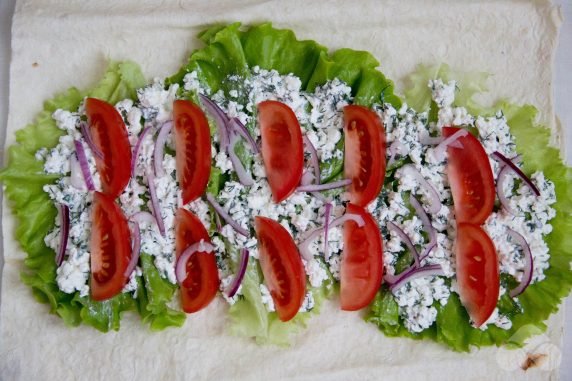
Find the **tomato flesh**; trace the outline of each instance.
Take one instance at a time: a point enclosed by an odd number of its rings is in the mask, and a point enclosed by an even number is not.
[[[276,101],[269,100],[258,103],[258,118],[260,126],[262,145],[262,156],[268,181],[272,194],[273,201],[277,203],[286,199],[296,188],[300,182],[302,174],[304,156],[302,134],[300,126],[295,114],[286,104]]]
[[[121,116],[115,108],[110,104],[104,101],[94,98],[87,98],[85,102],[85,108],[89,124],[89,131],[95,145],[102,154],[101,158],[95,154],[96,166],[101,178],[102,192],[114,198],[118,197],[122,193],[129,181],[131,174],[131,148],[126,127]]]
[[[461,302],[465,307],[474,324],[478,327],[485,323],[494,311],[498,301],[500,287],[498,258],[493,242],[483,229],[477,225],[462,223],[457,225],[457,234],[455,247],[456,267],[456,273]]]
[[[353,311],[361,309],[370,304],[382,284],[383,264],[383,250],[380,231],[373,217],[363,208],[353,204],[349,204],[345,213],[358,215],[362,217],[365,223],[362,228],[353,220],[346,221],[343,227],[344,247],[342,256],[340,272],[340,298],[342,310]]]
[[[285,322],[290,320],[296,315],[303,303],[306,292],[306,281],[304,269],[297,247],[287,230],[277,222],[269,218],[257,216],[254,224],[258,241],[259,259],[265,281],[275,305],[279,319]]]
[[[215,297],[219,287],[219,281],[217,265],[214,253],[200,252],[195,252],[189,259],[186,265],[187,276],[182,283],[180,290],[181,294],[182,307],[185,312],[190,313],[196,312],[207,306]],[[175,215],[176,253],[178,258],[189,246],[202,240],[207,243],[211,243],[207,231],[198,217],[191,212],[180,207]]]
[[[90,245],[91,253],[90,262],[91,266],[90,287],[91,298],[99,302],[110,298],[120,293],[127,282],[128,278],[125,273],[132,255],[131,242],[131,235],[127,220],[121,209],[111,196],[95,191],[93,203],[91,241]]]
[[[344,127],[345,147],[344,170],[345,177],[352,180],[349,190],[351,203],[360,206],[366,206],[377,197],[382,188],[386,167],[386,145],[384,127],[376,113],[362,106],[354,105],[344,106]]]
[[[182,199],[184,204],[194,201],[204,193],[206,189],[210,175],[211,165],[211,151],[210,132],[207,120],[202,110],[198,106],[187,100],[176,100],[173,105],[174,129],[175,138],[176,160],[177,177],[182,191]]]
[[[495,194],[494,178],[488,157],[480,141],[470,133],[458,139],[463,148],[447,146],[448,158],[447,171],[453,197],[456,219],[458,223],[470,223],[478,225],[482,225],[492,212],[494,206]],[[460,129],[452,127],[443,127],[443,137],[449,137]]]

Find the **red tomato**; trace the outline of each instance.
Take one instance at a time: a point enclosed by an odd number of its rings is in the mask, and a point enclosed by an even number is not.
[[[279,319],[285,322],[293,318],[299,310],[304,300],[306,292],[306,281],[304,269],[297,247],[287,230],[277,222],[269,218],[257,216],[255,220],[255,228],[258,241],[259,259],[265,281],[274,302]]]
[[[277,101],[264,101],[258,104],[258,118],[260,126],[262,145],[262,155],[265,169],[274,202],[278,203],[286,199],[296,188],[300,182],[303,169],[304,154],[301,128],[295,114],[287,105]]]
[[[495,198],[495,188],[493,174],[487,154],[478,139],[469,133],[457,140],[462,144],[462,148],[447,146],[448,156],[448,176],[452,192],[457,223],[471,223],[481,226],[492,212]],[[459,130],[459,128],[449,127],[443,127],[443,137],[449,137]]]
[[[100,174],[103,193],[107,194],[114,198],[118,197],[122,193],[129,181],[131,174],[131,148],[126,127],[121,116],[112,105],[104,101],[93,98],[87,98],[85,102],[85,108],[88,119],[90,134],[95,145],[103,155],[102,158],[95,156],[98,173]]]
[[[373,217],[362,207],[349,203],[345,213],[360,215],[365,223],[362,228],[353,220],[346,221],[343,228],[344,244],[340,272],[340,297],[342,310],[353,311],[366,307],[374,298],[382,283],[383,263],[383,250],[380,231]]]
[[[462,223],[457,225],[457,235],[455,247],[456,265],[457,278],[461,302],[465,307],[475,325],[480,326],[491,316],[498,302],[500,284],[499,279],[499,265],[495,248],[489,236],[477,225]]]
[[[200,310],[208,305],[215,297],[219,287],[219,281],[217,265],[214,253],[201,252],[197,252],[189,258],[186,267],[188,275],[181,285],[181,297],[183,310],[188,313],[192,313]],[[210,239],[207,231],[201,221],[191,212],[182,208],[178,208],[175,218],[176,248],[177,257],[181,255],[187,247],[195,243],[200,242],[201,239],[210,244]]]
[[[352,180],[352,184],[349,186],[350,202],[359,206],[366,206],[377,197],[382,187],[385,175],[386,164],[385,160],[386,152],[385,132],[380,118],[372,111],[362,106],[354,105],[344,106],[344,123],[345,145],[344,172],[345,177]]]
[[[132,255],[131,242],[131,235],[127,220],[121,209],[111,196],[95,191],[94,196],[92,215],[91,248],[91,271],[90,290],[92,299],[99,301],[108,299],[121,292],[128,279],[125,273]]]
[[[207,119],[201,109],[196,105],[189,101],[183,100],[176,100],[173,106],[174,128],[175,140],[177,177],[182,190],[182,199],[184,204],[191,202],[199,197],[205,192],[210,175],[211,165],[211,151],[210,132]]]

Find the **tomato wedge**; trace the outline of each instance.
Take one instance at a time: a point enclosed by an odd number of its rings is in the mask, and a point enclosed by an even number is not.
[[[306,281],[304,269],[297,246],[286,229],[277,222],[269,218],[257,216],[254,224],[258,241],[259,259],[265,281],[274,302],[279,319],[285,322],[291,320],[298,312],[304,300],[306,292]]]
[[[381,190],[385,176],[386,164],[386,145],[384,127],[376,113],[362,106],[354,105],[344,106],[344,128],[345,144],[344,171],[345,177],[352,180],[352,184],[349,186],[350,202],[356,205],[365,207],[376,198]]]
[[[344,246],[340,271],[340,297],[342,310],[353,311],[361,309],[370,304],[382,284],[383,262],[383,250],[380,231],[373,217],[362,207],[352,204],[348,204],[345,214],[354,214],[362,217],[365,223],[361,228],[354,220],[345,221],[343,228]]]
[[[488,157],[479,140],[469,133],[457,140],[462,144],[462,148],[447,146],[448,158],[448,176],[453,197],[456,219],[458,223],[470,223],[478,225],[482,225],[492,212],[494,206],[495,194],[494,178]],[[449,137],[460,129],[453,127],[443,127],[442,132],[444,137]]]
[[[500,285],[499,276],[499,267],[497,255],[493,242],[483,229],[477,225],[462,223],[457,225],[457,235],[455,247],[456,267],[457,278],[461,302],[465,306],[473,322],[477,327],[483,325],[493,312],[498,302]]]
[[[302,133],[299,123],[294,112],[286,104],[276,101],[269,100],[258,103],[258,118],[260,126],[262,145],[262,155],[265,169],[274,202],[278,203],[286,199],[296,188],[299,184],[302,176],[304,155]]]
[[[90,261],[91,267],[90,292],[93,300],[102,301],[110,298],[121,292],[128,279],[125,272],[132,256],[131,241],[131,235],[127,220],[121,209],[111,196],[95,191],[93,203],[91,241],[90,245],[91,253]]]
[[[186,265],[187,275],[181,286],[181,295],[182,307],[185,312],[190,313],[196,312],[207,306],[215,297],[219,287],[219,279],[215,256],[213,253],[201,252],[196,252],[189,259]],[[175,219],[176,251],[177,257],[181,255],[187,247],[202,240],[206,242],[210,243],[210,239],[207,231],[199,218],[189,211],[180,207],[176,213]]]
[[[210,175],[211,165],[211,151],[210,132],[207,120],[202,110],[198,106],[187,100],[176,100],[173,105],[174,129],[175,138],[176,160],[177,177],[182,190],[182,202],[186,204],[193,201],[199,197],[205,192]]]
[[[87,98],[85,102],[85,108],[88,120],[90,134],[95,145],[102,154],[102,158],[95,155],[97,171],[101,176],[102,192],[114,198],[118,197],[123,191],[128,183],[131,175],[130,162],[131,164],[131,148],[126,127],[121,116],[115,108],[110,104],[104,101],[94,98]]]

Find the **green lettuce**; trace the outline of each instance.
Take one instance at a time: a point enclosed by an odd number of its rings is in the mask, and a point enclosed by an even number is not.
[[[172,298],[173,289],[165,285],[166,281],[155,279],[153,271],[157,271],[154,266],[146,265],[146,256],[141,257],[146,270],[144,280],[138,280],[144,287],[139,289],[142,297],[136,300],[129,293],[121,294],[104,302],[95,302],[86,297],[80,297],[79,293],[67,294],[59,290],[56,281],[55,253],[45,245],[44,238],[54,226],[54,220],[57,214],[56,208],[43,189],[43,185],[55,183],[59,176],[44,174],[43,169],[44,162],[35,158],[36,151],[42,147],[51,148],[55,147],[64,132],[57,127],[51,116],[56,109],[76,111],[85,96],[95,97],[114,103],[126,98],[136,98],[136,89],[145,85],[145,79],[137,64],[128,62],[111,62],[102,80],[89,91],[85,92],[72,88],[45,102],[43,110],[38,115],[33,123],[16,132],[16,143],[8,148],[7,166],[0,171],[0,179],[5,185],[5,194],[17,220],[16,239],[27,254],[24,260],[24,270],[21,275],[23,282],[31,287],[33,294],[38,301],[49,304],[51,312],[61,317],[66,325],[76,326],[83,322],[104,332],[118,329],[122,311],[139,310],[144,321],[149,322],[151,329],[160,329],[170,326],[181,326],[185,316],[168,309],[165,304]]]

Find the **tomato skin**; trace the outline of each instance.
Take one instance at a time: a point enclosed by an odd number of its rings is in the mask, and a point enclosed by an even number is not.
[[[87,98],[85,102],[85,108],[89,124],[89,131],[95,146],[101,151],[103,158],[95,156],[97,170],[100,175],[103,193],[107,194],[114,198],[118,197],[123,191],[127,185],[131,176],[131,170],[130,166],[132,154],[127,129],[119,112],[110,104],[104,101],[94,98]]]
[[[258,103],[258,118],[260,126],[262,145],[261,150],[265,169],[274,202],[278,203],[289,197],[299,184],[302,176],[304,157],[302,134],[300,126],[295,114],[286,104],[276,101],[269,100]]]
[[[487,154],[478,139],[470,133],[458,139],[464,148],[447,146],[448,158],[447,171],[453,197],[455,212],[457,223],[471,223],[481,226],[493,211],[495,196],[495,187],[493,174]],[[444,137],[449,137],[460,129],[453,127],[443,127],[442,132]]]
[[[211,151],[210,132],[207,120],[202,110],[198,106],[187,100],[176,100],[173,105],[174,130],[175,140],[177,178],[182,190],[182,199],[184,204],[190,203],[202,195],[206,189],[210,175],[211,165]]]
[[[364,220],[365,224],[362,228],[353,220],[346,221],[343,227],[344,247],[342,256],[340,272],[340,301],[342,310],[351,311],[359,310],[370,304],[382,284],[383,266],[383,248],[380,231],[373,217],[362,207],[349,203],[345,213],[360,215]]]
[[[182,307],[185,312],[190,313],[196,312],[206,307],[215,298],[220,283],[218,274],[218,270],[214,253],[200,252],[196,252],[189,259],[187,263],[187,277],[183,282],[180,288],[181,294]],[[178,258],[184,251],[184,250],[194,243],[200,242],[201,238],[205,242],[210,243],[210,239],[207,231],[199,218],[189,211],[180,207],[176,212],[175,221],[176,247],[176,253]]]
[[[384,128],[381,120],[376,113],[363,106],[353,105],[344,106],[344,133],[345,143],[344,172],[345,178],[351,179],[353,183],[349,186],[350,202],[356,205],[365,207],[376,198],[381,190],[385,176],[386,164],[386,145]]]
[[[498,302],[500,285],[498,257],[492,240],[480,226],[461,222],[457,227],[457,235],[455,249],[457,280],[459,288],[460,298],[473,322],[477,327],[482,325],[492,314]]]
[[[91,271],[90,280],[90,292],[92,300],[102,301],[110,298],[120,293],[127,282],[128,276],[124,275],[132,255],[131,242],[131,235],[127,219],[119,206],[111,196],[95,191],[94,196],[92,215],[92,226],[90,247],[91,251],[90,264]]]
[[[292,238],[286,229],[276,221],[265,217],[257,216],[254,224],[258,241],[259,253],[259,259],[265,281],[274,302],[279,319],[284,322],[291,320],[297,313],[302,305],[306,292],[306,280],[305,273],[298,249]]]

